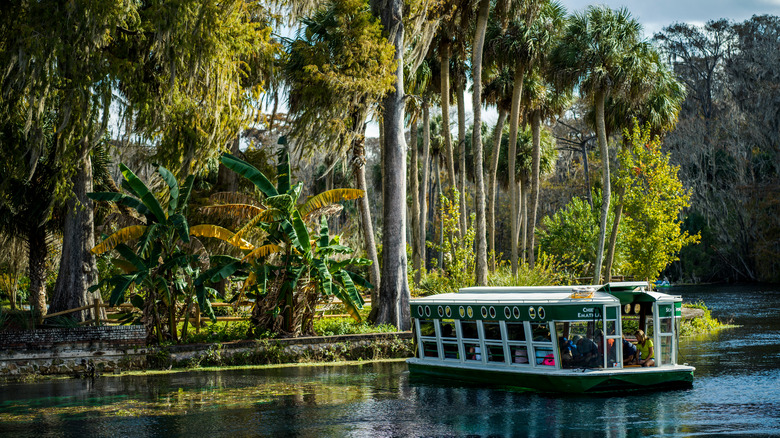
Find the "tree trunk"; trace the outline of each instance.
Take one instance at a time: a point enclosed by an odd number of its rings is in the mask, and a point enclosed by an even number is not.
[[[606,96],[604,91],[598,91],[595,96],[596,114],[596,127],[602,163],[603,172],[602,185],[602,202],[600,223],[599,236],[593,279],[593,284],[601,284],[601,273],[604,245],[611,193],[610,184],[609,159],[605,125],[605,100]]]
[[[385,170],[383,180],[384,203],[383,226],[383,262],[381,278],[379,309],[375,323],[391,324],[402,330],[408,330],[412,327],[409,303],[410,293],[407,281],[407,265],[405,232],[406,220],[406,151],[403,128],[404,124],[404,92],[403,59],[404,47],[403,2],[399,0],[374,0],[380,5],[376,9],[380,12],[381,22],[390,42],[394,45],[397,64],[394,91],[387,94],[383,102],[384,114],[384,166]]]
[[[48,255],[48,247],[46,241],[46,230],[42,227],[30,226],[26,236],[29,249],[28,260],[29,289],[28,298],[37,323],[41,323],[41,318],[47,314],[45,278],[46,278],[46,259]]]
[[[520,104],[522,96],[522,87],[524,79],[524,71],[519,61],[516,65],[514,77],[510,117],[510,130],[508,160],[508,175],[510,182],[510,222],[512,227],[511,232],[513,239],[510,243],[511,245],[511,255],[510,259],[512,272],[513,277],[517,275],[518,267],[518,241],[519,231],[518,226],[519,222],[518,218],[519,214],[518,196],[517,183],[516,161],[517,153],[517,138],[520,116]]]
[[[488,203],[487,222],[489,238],[489,250],[491,258],[490,263],[490,270],[494,271],[496,267],[495,232],[496,225],[495,212],[495,208],[497,192],[497,173],[500,156],[500,151],[503,129],[507,116],[507,111],[500,108],[499,110],[497,123],[494,129],[494,145],[491,157],[490,172],[488,186]]]
[[[481,138],[481,128],[482,58],[490,4],[490,0],[480,0],[474,43],[472,63],[473,69],[473,109],[474,113],[473,134],[473,146],[476,190],[476,262],[475,285],[487,285],[487,247],[485,205],[485,194],[483,164],[483,154]]]
[[[367,188],[365,167],[366,161],[364,140],[365,122],[359,122],[361,127],[360,132],[354,135],[352,153],[353,151],[352,163],[355,179],[356,188],[364,191],[364,196],[358,199],[357,205],[360,213],[361,225],[364,236],[365,248],[368,259],[373,262],[368,268],[371,283],[377,288],[380,283],[380,268],[376,246],[374,232],[371,217],[369,196]],[[376,301],[372,300],[372,307]]]
[[[461,236],[465,236],[468,228],[467,190],[466,183],[467,179],[466,158],[466,147],[465,143],[466,129],[465,102],[464,90],[465,84],[459,80],[456,86],[456,95],[458,111],[458,143],[459,165],[459,183],[458,185],[460,193],[460,230]]]
[[[437,156],[435,161],[436,171],[436,184],[438,188],[438,195],[436,203],[437,209],[432,211],[433,216],[435,216],[435,211],[441,211],[441,198],[443,194],[443,190],[441,182],[441,171],[439,163],[440,161]],[[440,221],[439,248],[443,248],[444,238],[444,226]],[[438,269],[441,270],[443,269],[443,251],[438,251]]]
[[[409,171],[410,189],[412,197],[411,216],[411,235],[412,247],[413,269],[415,272],[415,284],[418,283],[419,273],[421,266],[420,242],[421,238],[420,215],[420,193],[418,173],[418,161],[417,133],[418,125],[416,116],[412,116],[410,135],[410,167]]]
[[[520,258],[522,264],[525,264],[527,260],[528,213],[528,196],[527,192],[528,190],[526,177],[522,176],[520,180],[519,200],[520,208],[520,220],[519,227],[521,230],[521,251]]]
[[[615,208],[615,212],[612,230],[611,231],[609,244],[605,263],[606,267],[606,282],[611,282],[611,271],[614,258],[614,254],[616,247],[616,243],[619,225],[622,217],[623,206],[623,201],[625,193],[625,187],[619,187],[618,202]]]
[[[450,60],[450,50],[449,41],[443,37],[440,48],[441,80],[441,100],[442,122],[442,134],[444,138],[445,156],[448,176],[451,189],[456,187],[456,178],[454,166],[454,153],[451,139],[449,109],[450,83],[450,70],[449,66]]]
[[[532,156],[531,192],[529,229],[530,239],[528,258],[529,262],[529,268],[533,270],[535,262],[535,227],[537,219],[538,202],[540,186],[540,145],[541,113],[537,110],[533,112],[531,121],[533,145]]]
[[[420,192],[420,209],[418,215],[420,219],[419,225],[420,229],[420,238],[418,242],[419,247],[418,251],[422,262],[422,268],[426,268],[426,239],[427,235],[426,231],[428,198],[427,197],[428,192],[429,166],[430,134],[430,114],[428,101],[424,97],[423,102],[423,143],[422,172]],[[419,284],[421,277],[421,271],[418,270],[415,275],[415,284]]]
[[[87,193],[92,192],[93,183],[90,157],[87,153],[73,177],[73,195],[67,203],[67,212],[63,232],[63,240],[60,267],[50,309],[52,313],[83,306],[91,303],[93,298],[100,298],[99,293],[90,293],[87,289],[97,282],[97,266],[91,250],[94,246],[94,217],[93,202],[87,197]],[[67,316],[79,322],[86,320],[89,316],[89,310],[68,314]]]
[[[592,211],[593,208],[593,202],[591,194],[591,186],[589,176],[589,164],[587,146],[587,142],[583,142],[581,145],[581,152],[583,156],[583,161],[585,181],[585,194]]]
[[[238,190],[238,173],[231,171],[221,163],[218,165],[217,186],[219,190],[227,192],[234,192]],[[237,155],[240,151],[239,147],[240,145],[240,137],[238,136],[232,141],[229,152],[233,155]]]

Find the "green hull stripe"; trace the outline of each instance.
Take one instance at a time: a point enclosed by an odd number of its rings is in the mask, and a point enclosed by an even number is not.
[[[633,390],[671,388],[691,388],[693,379],[693,371],[688,369],[671,371],[647,372],[633,372],[609,374],[593,372],[584,372],[580,375],[540,374],[497,370],[473,369],[416,363],[408,362],[409,369],[412,374],[422,374],[445,378],[503,386],[508,386],[540,392],[577,393],[597,393]]]

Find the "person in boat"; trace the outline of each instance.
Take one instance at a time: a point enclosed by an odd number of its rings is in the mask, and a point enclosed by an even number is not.
[[[558,341],[559,341],[560,356],[561,358],[563,368],[570,368],[574,367],[574,358],[577,353],[576,352],[577,347],[573,342],[565,337],[561,336]]]
[[[644,331],[640,329],[635,332],[635,336],[637,340],[636,346],[638,353],[638,358],[637,363],[644,367],[654,366],[654,352],[652,340],[646,337]]]
[[[599,353],[597,344],[591,339],[587,337],[581,337],[577,342],[577,352],[579,353],[575,361],[579,365],[586,367],[597,367],[599,362],[598,359]]]
[[[622,341],[623,349],[623,361],[624,365],[629,365],[636,364],[637,353],[637,349],[635,345],[623,337]]]

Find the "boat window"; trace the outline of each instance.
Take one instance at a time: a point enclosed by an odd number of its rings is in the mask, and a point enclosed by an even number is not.
[[[517,364],[529,364],[528,358],[527,347],[523,346],[515,345],[510,345],[510,351],[512,363]]]
[[[536,364],[542,366],[555,366],[555,360],[552,346],[535,346],[534,349],[535,350]]]
[[[503,345],[497,344],[487,344],[486,348],[488,352],[488,362],[497,363],[505,363],[505,357]]]
[[[465,339],[478,339],[478,334],[477,325],[476,321],[461,321],[461,337]]]
[[[483,321],[483,327],[484,335],[486,340],[500,340],[502,339],[501,335],[500,324],[498,321]]]
[[[424,340],[420,343],[422,343],[423,356],[427,358],[438,358],[439,354],[437,344],[435,341]]]
[[[551,336],[548,324],[546,323],[532,323],[531,328],[533,335],[533,342],[551,342]]]
[[[674,364],[675,360],[673,356],[673,330],[674,318],[668,317],[659,318],[659,325],[658,329],[659,333],[659,341],[660,345],[656,346],[658,353],[656,353],[656,365]]]
[[[456,338],[455,321],[453,320],[443,320],[439,323],[441,324],[441,338]]]
[[[419,319],[420,332],[420,336],[425,336],[434,337],[436,336],[435,331],[434,320],[427,320]]]
[[[524,324],[522,322],[518,323],[512,322],[506,322],[507,336],[508,341],[520,341],[524,342],[526,341]]]
[[[464,342],[464,351],[466,355],[465,359],[468,361],[482,361],[482,352],[479,343],[469,342]]]
[[[442,342],[442,345],[444,353],[444,359],[459,359],[459,352],[457,343]]]

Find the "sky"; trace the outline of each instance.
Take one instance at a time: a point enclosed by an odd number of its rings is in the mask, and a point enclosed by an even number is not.
[[[585,0],[559,0],[566,8],[568,13],[581,12],[590,4],[604,4],[614,9],[625,7],[643,25],[646,38],[651,39],[655,33],[676,22],[683,22],[696,25],[702,25],[708,21],[723,18],[736,22],[740,22],[748,19],[755,15],[780,15],[780,0],[605,0],[601,1]],[[493,108],[483,109],[482,120],[490,125],[495,124],[497,117],[497,113]],[[466,99],[466,105],[467,117],[470,123],[473,114],[470,93]],[[378,126],[372,122],[367,129],[367,136],[372,137],[378,136]],[[457,121],[457,115],[450,120]]]

